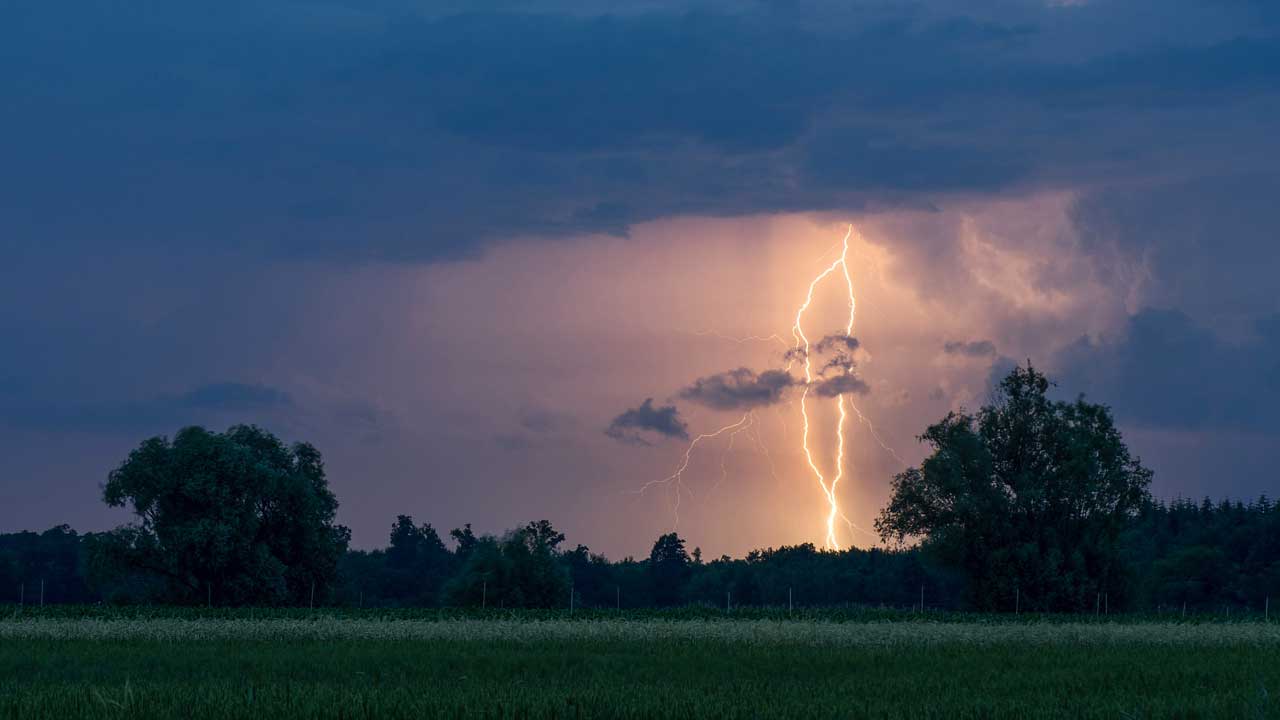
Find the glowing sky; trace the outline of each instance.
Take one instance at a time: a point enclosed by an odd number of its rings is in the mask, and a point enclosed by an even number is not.
[[[695,380],[742,367],[758,372],[786,366],[778,342],[725,339],[789,334],[811,278],[827,266],[848,222],[857,227],[848,262],[857,297],[857,405],[905,461],[921,457],[915,435],[948,411],[981,405],[993,374],[1028,358],[1051,373],[1065,397],[1081,392],[1113,406],[1130,443],[1156,473],[1156,495],[1254,496],[1274,489],[1280,450],[1280,251],[1273,218],[1278,148],[1272,120],[1280,98],[1280,13],[1274,3],[1113,0],[1066,4],[1010,0],[984,2],[733,4],[644,3],[610,10],[575,3],[479,4],[259,2],[208,10],[187,2],[115,4],[84,0],[0,9],[1,87],[13,101],[0,126],[9,143],[0,186],[0,529],[103,528],[126,519],[101,507],[97,485],[140,439],[191,423],[254,422],[320,448],[357,546],[381,544],[397,512],[446,529],[467,522],[490,533],[545,516],[577,541],[614,556],[642,553],[673,521],[667,493],[633,491],[677,468],[688,442],[651,436],[651,445],[619,442],[604,431],[628,407],[674,405],[695,437],[742,417],[680,396]],[[776,476],[753,439],[704,444],[690,459],[679,530],[711,555],[823,539],[826,504],[799,452],[797,390],[755,412]],[[856,525],[869,528],[901,463],[853,421],[840,502]],[[843,329],[847,314],[838,284],[819,291],[805,330],[813,339]],[[814,442],[832,448],[829,421]],[[843,529],[842,544],[873,542]]]

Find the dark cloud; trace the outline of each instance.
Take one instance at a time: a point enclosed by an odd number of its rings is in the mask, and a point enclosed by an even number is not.
[[[1031,174],[1033,166],[1029,161],[994,152],[987,148],[974,146],[925,144],[918,140],[896,137],[880,130],[881,136],[868,136],[859,128],[824,133],[807,148],[807,157],[803,166],[809,182],[826,188],[863,190],[873,187],[885,193],[992,190],[1006,187]]]
[[[825,336],[815,343],[810,344],[809,353],[816,355],[823,355],[835,352],[838,359],[846,360],[851,364],[851,354],[860,347],[860,342],[857,338],[840,334],[833,334]],[[797,347],[786,351],[783,356],[787,361],[803,361],[807,355],[803,347]]]
[[[796,380],[787,372],[778,370],[769,370],[758,374],[746,367],[736,369],[700,378],[691,385],[681,390],[679,397],[718,410],[744,410],[771,405],[781,401],[784,390],[796,384]]]
[[[79,0],[71,5],[7,3],[0,13],[7,130],[13,146],[0,173],[0,216],[7,241],[26,247],[38,236],[43,250],[110,247],[230,249],[254,255],[427,261],[468,257],[501,237],[592,232],[623,234],[635,223],[664,216],[900,206],[927,207],[942,193],[986,193],[1041,183],[1081,182],[1148,173],[1172,145],[1188,148],[1181,161],[1200,163],[1225,151],[1251,159],[1254,144],[1270,141],[1254,102],[1280,90],[1280,38],[1267,3],[1102,2],[1067,8],[1044,3],[1001,3],[965,8],[949,3],[611,4],[607,15],[586,4],[431,6],[403,2],[319,5],[268,0],[230,12],[183,0],[126,10],[100,0]],[[1232,113],[1241,120],[1230,134],[1209,133]],[[1196,111],[1214,106],[1209,124]]]
[[[175,430],[180,426],[233,415],[236,422],[254,422],[273,412],[292,408],[292,397],[284,391],[262,385],[224,382],[204,385],[178,395],[153,397],[149,399],[89,402],[69,402],[44,398],[29,393],[0,399],[0,413],[12,423],[27,427],[79,430]]]
[[[576,418],[571,414],[547,408],[534,406],[521,407],[516,416],[519,431],[497,433],[493,437],[494,441],[505,450],[511,451],[522,450],[544,445],[556,441],[556,435],[561,435],[577,427]],[[636,442],[636,437],[618,438]]]
[[[652,398],[646,398],[640,406],[628,409],[614,418],[605,431],[606,435],[616,440],[629,444],[650,445],[643,433],[653,433],[666,438],[689,439],[687,425],[680,419],[677,408],[673,405],[654,407]]]
[[[975,358],[991,357],[997,355],[995,344],[989,340],[979,340],[977,341],[949,341],[945,343],[943,349],[946,354]]]
[[[351,383],[364,356],[393,342],[385,317],[421,298],[407,293],[381,305],[331,286],[374,266],[473,259],[495,242],[581,233],[624,235],[637,223],[674,216],[751,216],[779,211],[852,213],[891,222],[882,210],[912,210],[913,227],[884,234],[888,273],[942,307],[988,293],[963,268],[966,223],[943,209],[1049,191],[1075,194],[1075,236],[1031,247],[1018,226],[1000,234],[998,251],[1043,260],[1026,271],[1035,290],[1069,295],[1064,273],[1095,273],[1100,286],[1133,288],[1125,308],[1158,305],[1186,314],[1139,313],[1120,337],[1085,339],[1061,355],[1063,389],[1085,389],[1137,424],[1224,433],[1274,428],[1274,336],[1251,321],[1280,311],[1275,290],[1276,113],[1280,111],[1280,3],[1263,0],[1108,0],[1071,5],[1045,2],[650,2],[601,6],[561,2],[294,2],[216,3],[75,1],[0,3],[0,55],[6,149],[0,175],[0,420],[66,445],[59,432],[161,431],[203,417],[245,418],[286,411],[292,398],[246,387],[200,385],[209,377],[258,377],[263,367],[289,367],[300,394]],[[1003,347],[1046,347],[1048,332],[1018,331],[1026,308],[1006,301],[988,318]],[[334,438],[345,438],[357,423],[390,440],[399,429],[363,410],[327,421]],[[515,445],[551,432],[556,423],[534,413],[511,421]],[[666,430],[619,428],[622,437],[688,436],[672,406],[671,412]],[[362,313],[367,333],[335,340],[330,321]],[[457,375],[437,371],[416,379],[431,400]],[[833,391],[866,391],[855,376],[823,377]],[[1275,464],[1275,442],[1256,452],[1257,468]],[[825,372],[853,370],[852,360],[826,357]],[[1093,259],[1083,271],[1062,261],[1077,251]],[[44,456],[30,452],[32,475],[46,473]]]
[[[814,393],[823,397],[834,397],[849,394],[855,394],[864,395],[870,392],[870,386],[854,374],[841,374],[828,378],[817,380],[810,386]]]
[[[1258,314],[1280,311],[1275,290],[1276,273],[1280,265],[1280,243],[1276,243],[1275,174],[1256,172],[1225,174],[1215,173],[1193,179],[1084,193],[1073,208],[1073,218],[1088,249],[1100,255],[1112,246],[1141,260],[1149,276],[1144,300],[1151,305],[1178,308],[1215,326]],[[1102,272],[1112,271],[1108,265],[1102,265]]]
[[[1196,324],[1181,311],[1148,309],[1133,316],[1121,336],[1109,339],[1082,338],[1062,352],[1060,386],[1065,393],[1084,392],[1113,406],[1121,419],[1143,427],[1182,430],[1233,430],[1276,435],[1280,426],[1280,315],[1267,315],[1257,320],[1251,338],[1231,342]]]
[[[1002,381],[1009,376],[1019,363],[1011,358],[1004,356],[997,356],[992,362],[987,372],[985,385],[986,397],[982,401],[994,401],[997,391]]]
[[[824,353],[833,350],[841,352],[855,352],[860,346],[860,341],[855,337],[838,334],[834,334],[823,337],[814,347],[818,353]]]

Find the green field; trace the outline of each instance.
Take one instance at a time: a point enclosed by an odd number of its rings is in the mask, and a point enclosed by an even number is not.
[[[0,718],[130,717],[415,718],[426,717],[1100,717],[1280,717],[1280,624],[1257,622],[1177,622],[1148,619],[1007,618],[849,613],[786,620],[785,613],[744,613],[733,619],[701,612],[624,615],[507,614],[484,616],[392,613],[208,612],[171,613],[132,610],[26,613],[0,619]]]

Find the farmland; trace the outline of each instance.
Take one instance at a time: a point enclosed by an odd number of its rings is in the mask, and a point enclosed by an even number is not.
[[[889,611],[742,612],[730,617],[706,609],[664,613],[423,613],[382,612],[62,610],[11,615],[0,621],[0,717],[539,717],[1168,717],[1280,717],[1280,625],[1255,619],[1231,622],[1164,618],[1014,617],[913,614]]]

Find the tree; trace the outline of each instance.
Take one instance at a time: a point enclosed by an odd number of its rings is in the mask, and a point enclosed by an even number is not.
[[[691,559],[685,548],[685,541],[673,532],[659,536],[652,549],[649,560],[649,570],[654,602],[658,605],[666,606],[680,604],[683,600],[683,592],[690,575]]]
[[[386,553],[385,585],[381,590],[387,598],[401,603],[413,605],[433,605],[437,602],[440,589],[452,572],[453,556],[448,550],[433,527],[429,523],[418,527],[410,516],[400,515],[392,528],[389,547]]]
[[[620,602],[620,588],[613,573],[613,565],[601,554],[592,553],[585,545],[579,544],[571,551],[563,553],[561,557],[568,570],[578,605],[585,607],[613,607]]]
[[[254,426],[235,426],[220,434],[197,427],[182,428],[171,441],[160,436],[145,441],[110,475],[102,493],[106,504],[115,507],[131,506],[139,521],[96,539],[92,561],[151,575],[161,581],[161,600],[182,603],[248,604],[308,603],[313,587],[319,600],[333,590],[338,561],[347,548],[350,531],[333,523],[338,503],[327,484],[320,452],[304,442],[287,447],[271,433]]]
[[[1015,368],[1001,383],[992,402],[974,416],[952,412],[920,437],[934,449],[919,467],[900,472],[892,481],[891,500],[875,524],[883,539],[904,543],[909,538],[924,538],[924,548],[966,575],[968,600],[976,607],[990,610],[1011,608],[1016,592],[1025,608],[1052,610],[1092,609],[1097,592],[1115,594],[1124,588],[1124,572],[1118,551],[1120,531],[1148,500],[1151,472],[1129,453],[1107,407],[1085,402],[1082,396],[1070,404],[1048,399],[1049,381],[1030,365]]]
[[[512,531],[500,540],[488,536],[477,538],[472,534],[468,525],[465,531],[453,531],[461,552],[465,543],[466,551],[461,570],[446,584],[444,596],[450,605],[478,605],[485,603],[491,607],[559,607],[568,604],[569,574],[557,548],[565,539],[547,520],[541,520]]]
[[[567,569],[560,561],[558,548],[565,538],[564,534],[555,530],[548,520],[539,520],[509,534],[502,547],[503,554],[511,563],[513,591],[518,591],[521,604],[527,607],[559,607],[568,603],[569,575]]]
[[[454,539],[457,544],[455,555],[461,561],[465,561],[471,552],[476,546],[478,541],[477,536],[473,533],[470,522],[461,529],[455,528],[450,531],[450,536]]]

